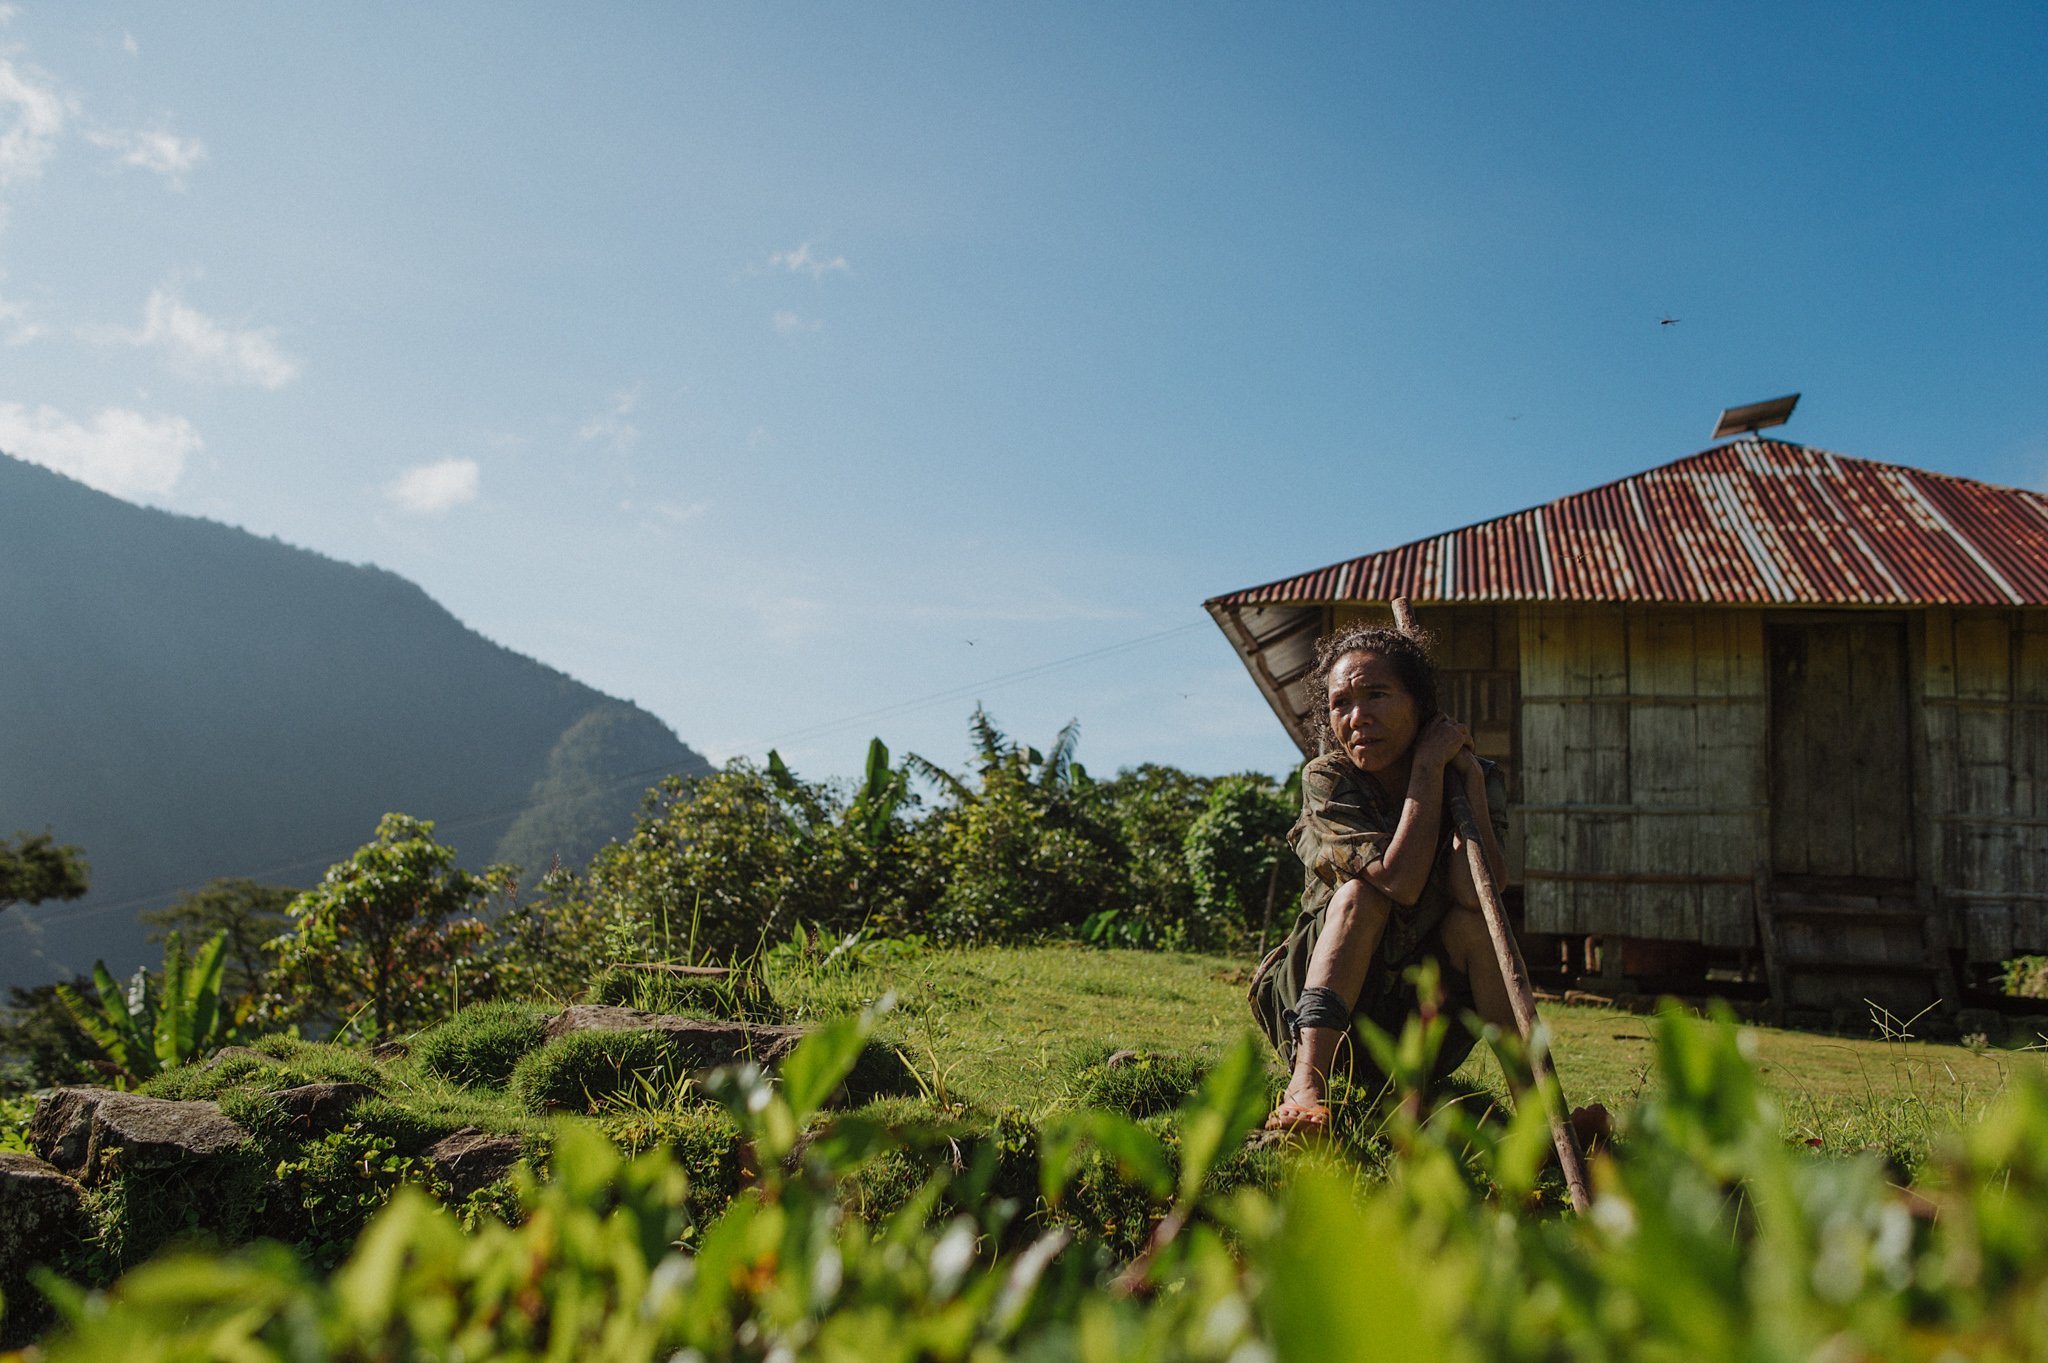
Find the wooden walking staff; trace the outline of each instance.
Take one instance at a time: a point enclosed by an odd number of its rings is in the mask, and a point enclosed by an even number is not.
[[[1545,1094],[1555,1092],[1555,1100],[1548,1100],[1548,1119],[1574,1210],[1583,1214],[1590,1204],[1590,1186],[1584,1156],[1546,1048],[1538,1045],[1535,1033],[1537,1015],[1525,961],[1508,923],[1485,855],[1476,817],[1462,788],[1453,788],[1448,801],[1463,842],[1483,915],[1530,1066],[1538,1101],[1546,1101]],[[1395,597],[1391,604],[1397,629],[1410,635],[1417,631],[1407,598]]]

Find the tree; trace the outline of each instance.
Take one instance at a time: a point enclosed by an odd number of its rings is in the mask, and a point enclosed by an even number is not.
[[[649,791],[631,837],[601,849],[589,866],[589,890],[623,946],[648,959],[716,959],[752,953],[766,936],[805,921],[838,920],[833,893],[812,876],[782,794],[760,767],[736,758],[711,775],[687,780],[671,776]],[[821,819],[831,819],[829,790],[806,785],[802,798],[816,804]]]
[[[196,939],[224,932],[227,943],[227,963],[222,992],[229,998],[262,998],[272,963],[271,944],[293,926],[286,908],[300,892],[293,887],[261,884],[252,880],[223,878],[184,896],[167,908],[143,913],[140,920],[154,928],[149,940],[162,943],[170,931],[186,932]]]
[[[493,984],[491,958],[481,950],[492,936],[481,914],[489,895],[514,879],[510,868],[494,867],[475,875],[455,866],[455,850],[433,840],[433,823],[394,812],[381,819],[373,841],[327,871],[319,885],[298,896],[287,908],[295,927],[282,938],[270,990],[280,1016],[355,1015],[367,1009],[376,1035],[383,1038],[399,1027],[420,1025],[448,1012],[459,980],[468,981],[478,996],[488,996]]]
[[[1120,905],[1125,854],[1114,829],[1102,815],[1094,784],[1073,756],[1079,737],[1078,721],[1064,726],[1047,753],[1011,741],[979,705],[969,721],[978,759],[973,784],[914,754],[906,760],[911,769],[936,783],[951,799],[918,829],[931,857],[945,872],[932,926],[941,937],[965,941],[1007,941],[1075,931],[1093,914]]]
[[[823,788],[797,779],[774,749],[768,753],[767,774],[782,802],[805,878],[833,897],[831,927],[872,926],[895,930],[905,928],[907,889],[916,876],[910,862],[915,853],[904,814],[919,802],[910,789],[910,766],[892,767],[887,745],[878,737],[871,739],[862,782],[846,800]]]
[[[89,869],[82,850],[74,845],[55,845],[51,833],[21,834],[10,840],[0,840],[0,912],[18,903],[33,904],[53,900],[76,900],[88,891]]]
[[[1211,791],[1205,809],[1188,828],[1183,849],[1196,905],[1197,943],[1212,947],[1259,930],[1269,893],[1277,898],[1280,888],[1275,869],[1293,860],[1284,838],[1294,819],[1294,808],[1283,789],[1258,776],[1238,776],[1219,781]]]
[[[5,1022],[0,1022],[0,1050],[10,1063],[0,1087],[22,1091],[98,1082],[103,1051],[84,1034],[58,997],[55,983],[28,987],[11,985]],[[67,983],[74,992],[93,989],[91,977],[80,975]]]
[[[1149,763],[1124,770],[1095,788],[1106,818],[1115,828],[1128,856],[1123,879],[1124,900],[1113,923],[1106,923],[1103,938],[1138,946],[1187,945],[1197,908],[1183,847],[1189,827],[1203,811],[1215,778],[1198,776],[1167,765]]]
[[[557,863],[542,875],[532,892],[521,896],[492,921],[496,937],[497,982],[502,992],[528,1001],[543,998],[565,1000],[582,993],[622,945],[627,954],[638,956],[637,933],[629,923],[615,918],[580,876]]]

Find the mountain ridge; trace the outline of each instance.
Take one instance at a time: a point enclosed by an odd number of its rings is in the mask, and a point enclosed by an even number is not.
[[[102,955],[114,966],[150,955],[132,915],[213,876],[268,871],[281,883],[310,884],[328,864],[369,838],[380,814],[396,809],[434,820],[468,865],[512,859],[535,874],[555,859],[578,866],[605,840],[628,832],[641,790],[665,773],[698,774],[710,766],[655,716],[477,634],[412,581],[377,566],[351,564],[214,521],[130,504],[36,465],[0,453],[0,623],[12,640],[0,654],[0,834],[45,830],[84,848],[93,866],[93,894],[76,904],[14,910],[0,919],[0,984],[76,971]]]

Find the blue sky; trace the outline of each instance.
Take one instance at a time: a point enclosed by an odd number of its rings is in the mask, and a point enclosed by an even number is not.
[[[484,634],[651,709],[714,758],[779,746],[807,774],[851,774],[870,734],[953,763],[977,695],[1009,731],[1040,743],[1075,716],[1091,770],[1157,759],[1204,771],[1285,768],[1293,749],[1198,604],[1206,597],[1533,504],[1699,450],[1721,406],[1802,390],[1788,439],[1996,482],[2048,487],[2047,14],[2040,6],[1024,5],[61,5],[23,2],[0,29],[0,446],[129,497],[405,573]]]

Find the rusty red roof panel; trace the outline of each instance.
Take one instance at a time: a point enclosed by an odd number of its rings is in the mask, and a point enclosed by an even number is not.
[[[1831,605],[2048,605],[2048,496],[1771,440],[1746,438],[1550,503],[1212,600],[1210,606],[1384,600],[1401,595],[1418,602],[1534,600],[1662,601]]]

